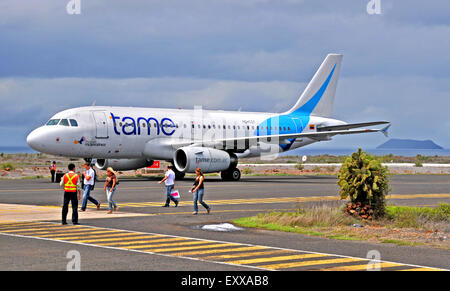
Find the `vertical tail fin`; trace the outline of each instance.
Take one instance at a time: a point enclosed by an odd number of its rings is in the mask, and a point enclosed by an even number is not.
[[[341,63],[343,55],[339,54],[328,54],[316,73],[303,92],[295,105],[287,112],[284,114],[312,115],[326,117],[330,117],[332,113],[334,100]]]

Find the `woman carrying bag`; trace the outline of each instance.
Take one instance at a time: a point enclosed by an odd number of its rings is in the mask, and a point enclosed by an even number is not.
[[[210,213],[211,207],[208,205],[203,201],[204,191],[204,176],[202,171],[200,168],[196,168],[195,172],[197,176],[194,183],[192,188],[191,189],[192,194],[193,192],[194,198],[194,210],[193,215],[197,215],[198,213],[198,209],[197,200],[201,205],[206,208],[208,214]]]
[[[107,170],[107,177],[105,183],[104,190],[106,193],[109,206],[109,209],[107,213],[110,214],[114,211],[116,211],[119,209],[113,199],[113,196],[118,185],[117,176],[115,172],[112,167],[108,167]]]

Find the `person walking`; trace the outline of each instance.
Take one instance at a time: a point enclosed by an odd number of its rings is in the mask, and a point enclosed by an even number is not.
[[[172,165],[168,165],[167,167],[167,171],[165,173],[165,177],[160,181],[157,183],[161,184],[165,181],[166,191],[166,201],[164,205],[161,207],[167,207],[171,206],[169,205],[171,200],[175,203],[175,207],[179,206],[178,205],[178,200],[174,198],[171,194],[172,191],[174,187],[175,181],[175,174],[173,170],[172,171],[173,166]]]
[[[87,205],[87,204],[88,199],[90,201],[97,206],[97,210],[101,209],[100,208],[100,204],[97,200],[90,196],[90,192],[92,191],[95,181],[95,173],[93,169],[91,168],[90,163],[86,163],[85,162],[84,167],[86,171],[83,173],[84,177],[84,185],[83,198],[82,205],[80,210],[85,212]]]
[[[112,167],[108,167],[107,170],[107,177],[105,182],[104,191],[106,192],[108,204],[109,209],[107,213],[110,214],[114,211],[115,211],[119,210],[116,204],[113,199],[113,196],[116,190],[118,182],[117,179],[117,175],[113,169]]]
[[[54,162],[50,164],[49,168],[51,176],[51,182],[53,183],[55,182],[56,166],[56,161],[52,161]]]
[[[200,168],[196,168],[195,172],[196,174],[196,178],[194,182],[193,186],[191,189],[192,194],[193,192],[194,198],[194,210],[193,214],[196,215],[198,214],[198,208],[197,201],[206,209],[208,214],[210,213],[211,209],[211,207],[203,201],[204,193],[204,176],[202,171]]]
[[[61,180],[60,185],[64,187],[64,195],[62,211],[62,225],[66,225],[67,223],[68,206],[70,201],[72,207],[72,223],[75,225],[79,224],[78,221],[78,201],[81,197],[80,181],[80,177],[75,172],[75,164],[69,164],[68,167],[69,172],[65,174]]]

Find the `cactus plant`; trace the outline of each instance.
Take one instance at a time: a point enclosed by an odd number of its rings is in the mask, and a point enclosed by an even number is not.
[[[350,198],[351,202],[355,203],[359,202],[363,205],[370,205],[371,209],[373,209],[375,217],[380,217],[385,215],[385,197],[389,190],[389,172],[387,167],[383,167],[380,161],[367,154],[359,148],[357,152],[354,153],[344,161],[341,168],[338,173],[338,181],[337,183],[340,187],[340,195],[341,199],[345,199]]]

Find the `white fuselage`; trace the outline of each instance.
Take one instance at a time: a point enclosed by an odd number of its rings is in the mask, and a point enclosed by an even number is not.
[[[164,160],[172,160],[179,141],[192,141],[242,137],[288,133],[294,133],[315,131],[318,125],[325,126],[346,124],[334,119],[310,116],[304,119],[296,118],[288,115],[278,119],[282,115],[273,113],[239,112],[203,110],[192,110],[126,107],[110,107],[92,106],[70,109],[58,113],[51,118],[49,123],[55,125],[45,125],[34,130],[27,138],[27,143],[34,149],[40,152],[70,157],[113,159],[125,159],[142,158]],[[242,150],[237,152],[238,156],[252,157],[291,150],[320,140],[309,138],[298,138],[285,145],[259,143],[247,149],[242,145]]]

